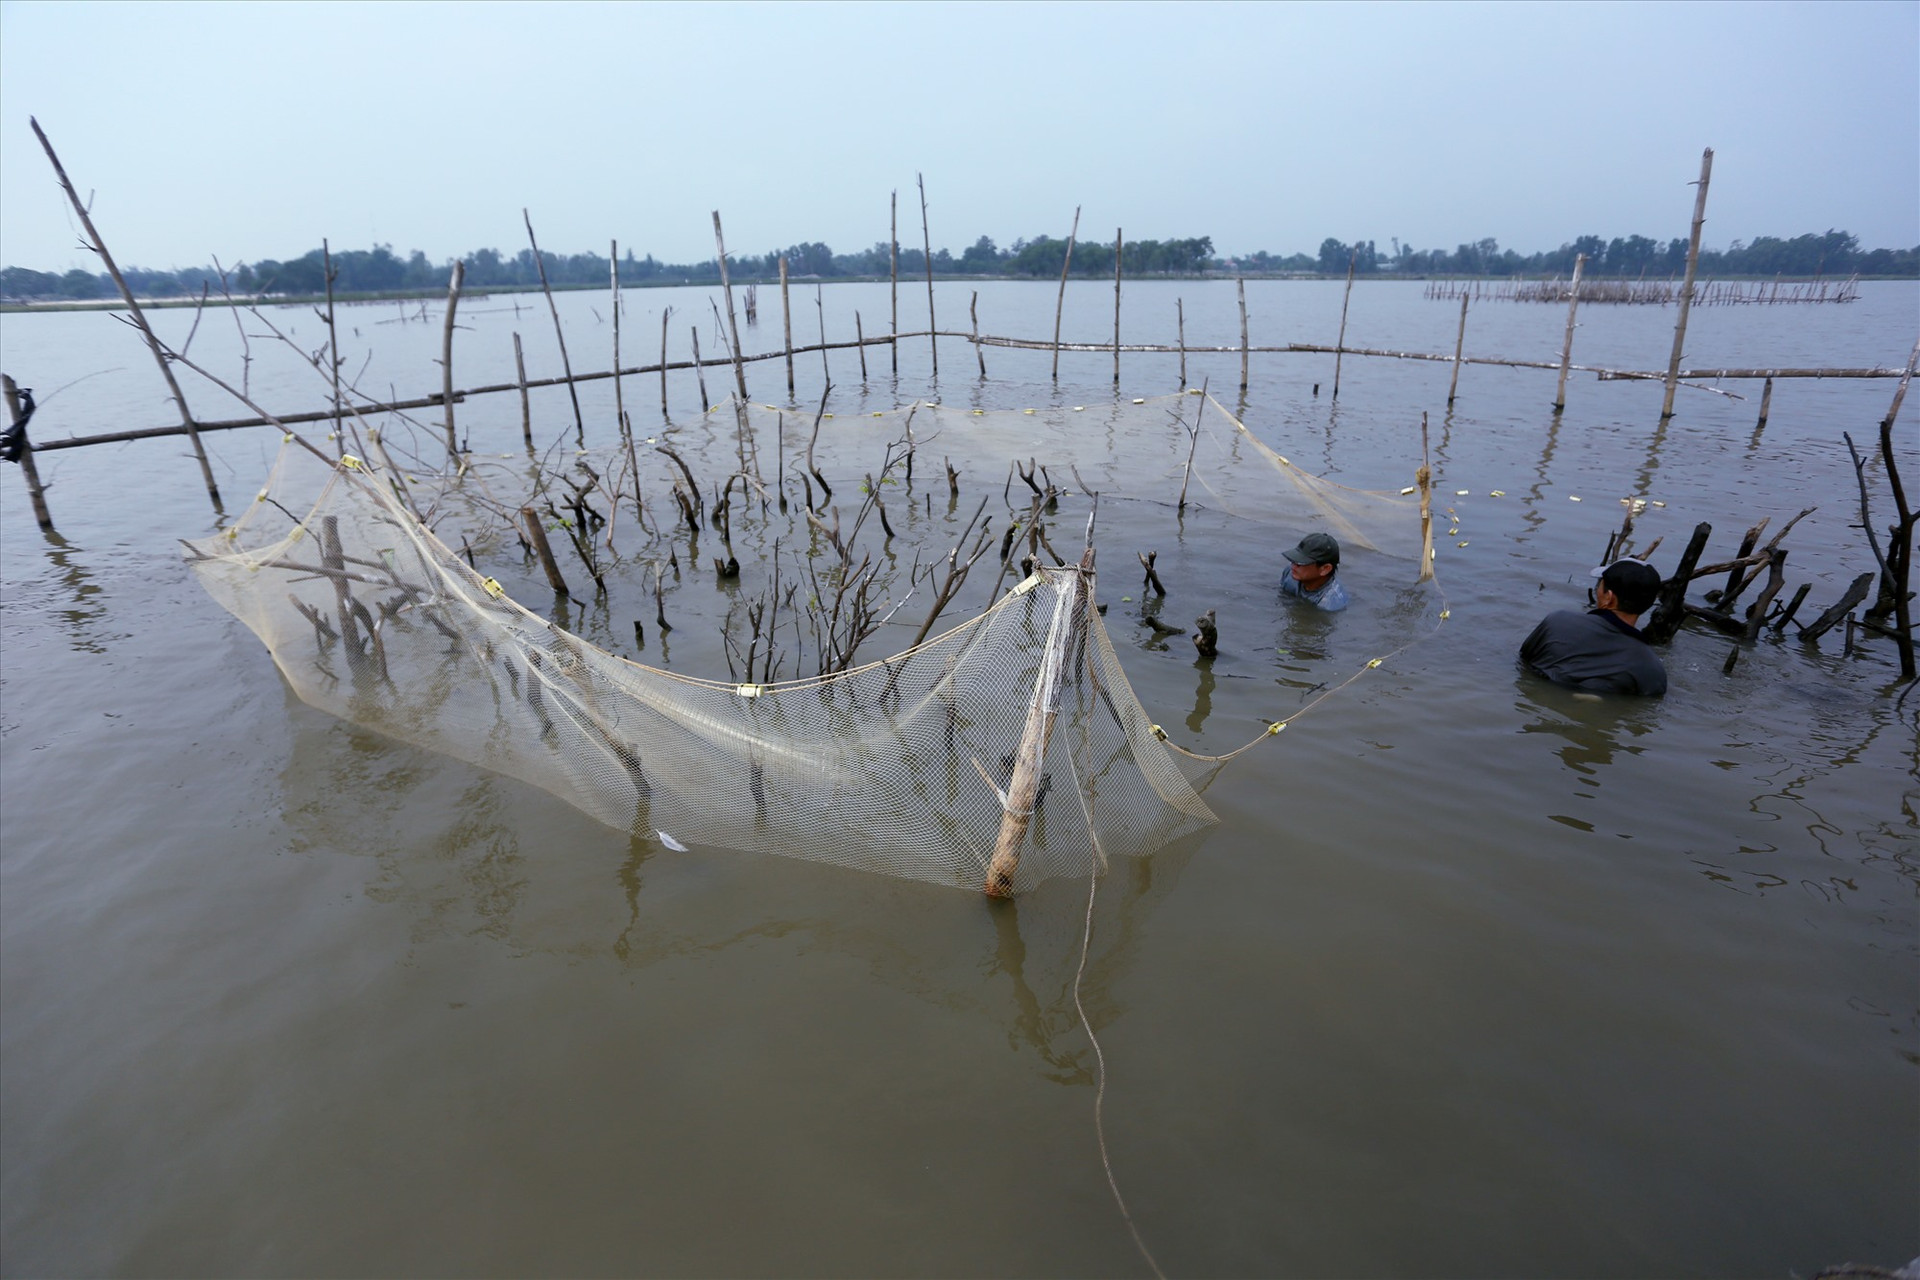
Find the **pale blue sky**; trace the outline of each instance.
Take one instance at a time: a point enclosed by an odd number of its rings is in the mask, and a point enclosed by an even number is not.
[[[846,251],[886,239],[889,192],[900,192],[902,242],[919,242],[916,171],[926,174],[935,248],[1065,231],[1078,204],[1085,237],[1211,237],[1220,253],[1313,251],[1325,236],[1440,248],[1487,236],[1527,253],[1581,234],[1685,236],[1702,147],[1717,150],[1706,242],[1848,228],[1870,248],[1920,244],[1920,3],[1360,5],[1156,4],[92,4],[0,3],[0,263],[50,269],[87,264],[27,118],[40,118],[121,262],[159,268],[293,256],[315,246],[420,248],[436,261],[479,247],[522,248],[526,205],[547,250],[605,252],[608,240],[676,262],[712,256],[710,210],[723,212],[730,250],[760,252],[809,239]]]

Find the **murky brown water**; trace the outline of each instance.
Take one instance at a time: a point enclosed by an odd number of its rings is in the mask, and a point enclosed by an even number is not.
[[[259,644],[194,585],[172,542],[214,527],[193,465],[175,440],[42,455],[61,539],[37,533],[17,475],[0,480],[0,1264],[8,1274],[1143,1274],[1104,1177],[1093,1122],[1095,1059],[1072,1006],[1088,883],[1057,879],[1005,910],[961,893],[776,858],[632,842],[534,789],[358,731],[295,702]],[[1516,673],[1513,649],[1543,611],[1574,606],[1628,494],[1665,502],[1640,521],[1664,568],[1703,518],[1723,551],[1754,518],[1819,506],[1787,541],[1819,607],[1869,566],[1842,429],[1865,443],[1893,393],[1890,382],[1780,383],[1763,433],[1753,403],[1693,392],[1661,430],[1658,387],[1576,380],[1556,422],[1550,373],[1469,368],[1449,416],[1446,367],[1348,359],[1334,407],[1331,357],[1258,357],[1242,416],[1296,463],[1356,484],[1403,483],[1387,463],[1430,412],[1439,484],[1462,523],[1439,557],[1449,624],[1224,771],[1206,793],[1222,823],[1100,882],[1083,997],[1106,1054],[1108,1151],[1141,1233],[1168,1275],[1804,1274],[1843,1259],[1896,1265],[1920,1252],[1920,936],[1915,699],[1895,706],[1891,650],[1765,641],[1723,676],[1726,640],[1686,632],[1667,656],[1674,689],[1658,704],[1584,702]],[[1210,670],[1127,621],[1137,578],[1112,566],[1100,590],[1140,699],[1183,743],[1235,746],[1376,651],[1394,586],[1356,574],[1356,609],[1334,620],[1285,614],[1270,598],[1275,531],[1199,517],[1163,536],[1174,620],[1216,607],[1227,652]],[[0,365],[42,395],[37,439],[168,422],[158,378],[133,336],[102,315],[0,317]],[[1696,310],[1690,364],[1899,364],[1920,324],[1920,289],[1870,284],[1856,305]],[[989,351],[990,384],[956,341],[930,386],[925,343],[903,345],[897,387],[882,352],[831,358],[847,409],[927,396],[996,407],[1111,400],[1111,357],[1067,355],[1056,394],[1044,357]],[[436,388],[439,329],[373,306],[347,310],[341,344],[371,387]],[[462,306],[461,383],[509,379],[516,327],[536,376],[557,363],[541,314],[501,299]],[[1349,344],[1449,351],[1457,310],[1399,284],[1356,289]],[[1238,339],[1232,285],[1129,285],[1126,337],[1164,340],[1180,295],[1194,344]],[[1576,361],[1659,367],[1671,340],[1671,310],[1585,308]],[[1333,340],[1338,285],[1250,284],[1255,342]],[[1509,304],[1473,309],[1469,352],[1554,359],[1565,313]],[[1051,287],[984,286],[983,331],[1050,333]],[[264,477],[275,433],[208,437],[235,507]],[[703,292],[629,294],[628,354],[657,350],[661,305],[711,325]],[[256,336],[253,384],[276,408],[317,406],[318,384]],[[605,366],[604,298],[563,297],[576,367]],[[829,334],[883,327],[885,286],[826,290]],[[462,407],[476,446],[514,450],[519,408],[511,395]],[[686,626],[639,657],[708,675],[718,653]],[[1088,285],[1070,297],[1068,339],[1110,333],[1112,292]],[[582,632],[631,654],[632,601],[572,614]],[[1123,365],[1122,396],[1176,390],[1176,358],[1133,356]],[[231,317],[208,316],[193,352],[238,370]],[[1236,409],[1237,355],[1189,362]],[[563,391],[535,400],[543,441],[572,431]],[[636,423],[658,423],[658,380],[626,383]],[[610,435],[611,388],[583,389],[591,437]],[[785,399],[777,361],[748,374],[756,399]],[[698,393],[683,373],[669,387],[676,418],[692,420]],[[797,359],[802,402],[819,395],[819,357]],[[778,342],[773,291],[749,347]],[[244,413],[188,382],[203,417]],[[969,290],[941,286],[942,315],[959,322]],[[317,347],[310,310],[275,313]],[[705,609],[691,580],[668,611]]]

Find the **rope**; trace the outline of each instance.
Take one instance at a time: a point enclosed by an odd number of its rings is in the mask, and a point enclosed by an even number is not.
[[[1073,986],[1074,1003],[1083,1027],[1096,1055],[1097,1083],[1094,1111],[1096,1136],[1105,1175],[1113,1197],[1138,1251],[1158,1280],[1165,1280],[1165,1275],[1145,1243],[1128,1209],[1117,1183],[1111,1162],[1104,1133],[1103,1108],[1106,1083],[1106,1069],[1104,1055],[1081,1001],[1081,984],[1088,957],[1093,921],[1093,911],[1102,858],[1098,851],[1096,838],[1095,860],[1090,878],[1082,948]]]
[[[1371,659],[1340,684],[1327,689],[1288,718],[1273,721],[1258,737],[1224,754],[1210,755],[1191,751],[1170,740],[1161,726],[1152,725],[1155,735],[1171,749],[1188,758],[1201,762],[1222,765],[1267,739],[1279,735],[1292,722],[1351,685],[1368,672],[1432,638],[1450,616],[1450,603],[1436,576],[1433,580],[1440,599],[1441,609],[1431,629],[1382,656]]]

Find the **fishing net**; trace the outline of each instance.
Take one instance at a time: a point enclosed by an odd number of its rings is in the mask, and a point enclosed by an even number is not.
[[[424,504],[400,470],[326,458],[289,436],[267,486],[241,519],[218,537],[185,544],[192,568],[211,595],[258,635],[301,700],[358,725],[526,781],[635,836],[797,857],[974,890],[1015,894],[1054,874],[1084,874],[1114,856],[1142,856],[1214,820],[1135,696],[1095,604],[1091,554],[1079,566],[1042,561],[953,629],[891,656],[808,678],[743,681],[696,678],[624,659],[519,605],[498,581],[452,550],[416,513],[452,511],[448,496],[482,475],[438,476],[442,497]],[[818,422],[825,448],[807,457],[811,468],[841,467],[875,442],[910,438],[945,457],[1015,457],[1037,448],[1091,489],[1170,502],[1177,483],[1241,518],[1288,521],[1287,542],[1309,527],[1331,528],[1358,547],[1417,548],[1415,514],[1396,496],[1345,491],[1300,473],[1211,400],[1176,396],[1101,409],[984,411],[925,405]],[[678,442],[699,465],[752,467],[770,435],[811,424],[812,414],[730,405]],[[659,529],[631,562],[658,575],[665,537]]]

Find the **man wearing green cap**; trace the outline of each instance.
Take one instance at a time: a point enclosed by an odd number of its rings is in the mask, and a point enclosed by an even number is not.
[[[1344,610],[1350,599],[1337,577],[1341,549],[1336,539],[1322,531],[1305,535],[1296,546],[1283,552],[1290,565],[1290,572],[1279,581],[1282,595],[1298,598],[1322,610],[1330,612]]]

